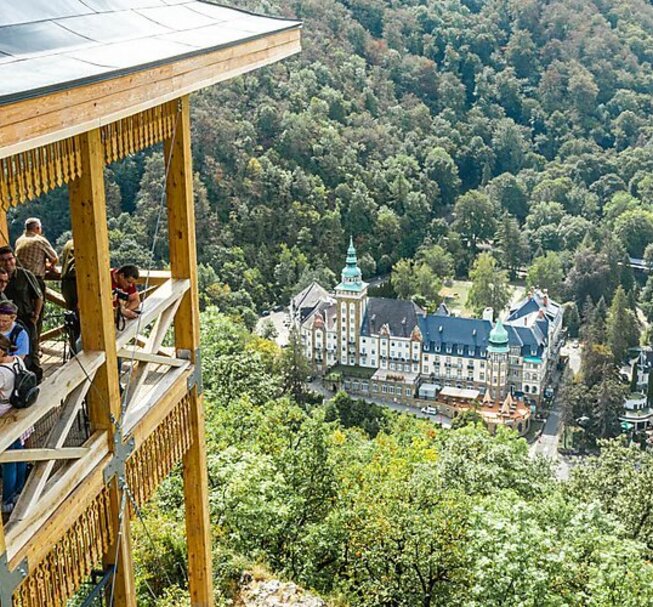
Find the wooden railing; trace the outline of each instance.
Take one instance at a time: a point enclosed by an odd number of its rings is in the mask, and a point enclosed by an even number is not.
[[[106,430],[71,439],[71,430],[83,407],[97,371],[105,361],[105,353],[83,351],[66,362],[42,383],[38,401],[29,409],[13,410],[0,418],[0,462],[30,461],[34,464],[26,485],[4,530],[7,552],[11,567],[16,567],[27,557],[30,573],[18,593],[20,607],[55,604],[49,598],[47,603],[39,593],[37,576],[41,570],[58,571],[62,577],[60,606],[72,595],[65,589],[79,586],[66,579],[82,580],[98,562],[97,557],[112,539],[105,511],[108,507],[103,472],[112,460]],[[124,387],[120,436],[125,442],[133,441],[134,451],[127,461],[126,478],[138,504],[147,499],[191,445],[189,391],[189,381],[195,376],[188,352],[176,352],[166,341],[181,302],[190,287],[190,280],[168,278],[144,300],[139,318],[127,322],[125,328],[116,335],[117,353],[126,369],[121,373]],[[47,420],[48,431],[40,433],[39,444],[28,444],[26,449],[6,450],[27,431],[42,424]],[[42,565],[49,559],[58,560],[56,567]],[[73,521],[68,505],[80,515]],[[89,508],[80,510],[80,500],[86,500]],[[88,545],[87,553],[82,552],[85,541]]]

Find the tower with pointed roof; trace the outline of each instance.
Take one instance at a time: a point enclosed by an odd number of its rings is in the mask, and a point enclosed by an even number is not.
[[[488,356],[487,367],[488,388],[491,398],[496,401],[502,399],[506,396],[506,389],[508,377],[509,347],[509,334],[499,319],[489,334],[489,343],[487,348]]]
[[[335,294],[337,305],[337,322],[339,361],[342,365],[354,366],[359,364],[359,346],[362,321],[367,307],[367,293],[368,285],[362,279],[362,272],[358,266],[356,250],[353,243],[351,236],[347,252],[346,264],[341,273],[341,282],[335,287]]]

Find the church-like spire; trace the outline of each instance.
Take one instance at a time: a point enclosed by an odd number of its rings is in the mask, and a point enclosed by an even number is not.
[[[361,285],[362,281],[362,273],[357,263],[357,256],[352,237],[350,237],[350,243],[347,251],[346,264],[345,268],[342,269],[341,278],[342,284],[349,285]]]

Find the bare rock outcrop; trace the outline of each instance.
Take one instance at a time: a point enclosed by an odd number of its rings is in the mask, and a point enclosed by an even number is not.
[[[293,583],[288,583],[277,580],[254,580],[250,578],[243,580],[240,596],[243,607],[327,607],[326,603],[321,599],[305,591]]]

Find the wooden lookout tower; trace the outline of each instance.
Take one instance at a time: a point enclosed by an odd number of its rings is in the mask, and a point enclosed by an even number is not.
[[[192,606],[212,606],[211,558],[200,363],[196,254],[191,161],[189,93],[291,56],[300,50],[301,23],[242,12],[199,0],[28,0],[0,3],[0,239],[8,241],[6,210],[67,184],[74,241],[83,351],[49,370],[35,405],[0,416],[0,463],[28,461],[34,465],[10,519],[0,524],[0,607],[63,607],[96,569],[112,577],[113,605],[135,605],[129,521],[176,464],[182,461]],[[162,141],[167,170],[165,185],[168,223],[170,272],[151,274],[140,317],[117,331],[114,321],[109,266],[109,248],[103,172],[107,165]],[[121,394],[118,359],[130,362],[130,387]],[[7,449],[31,427],[36,429],[24,450]]]

